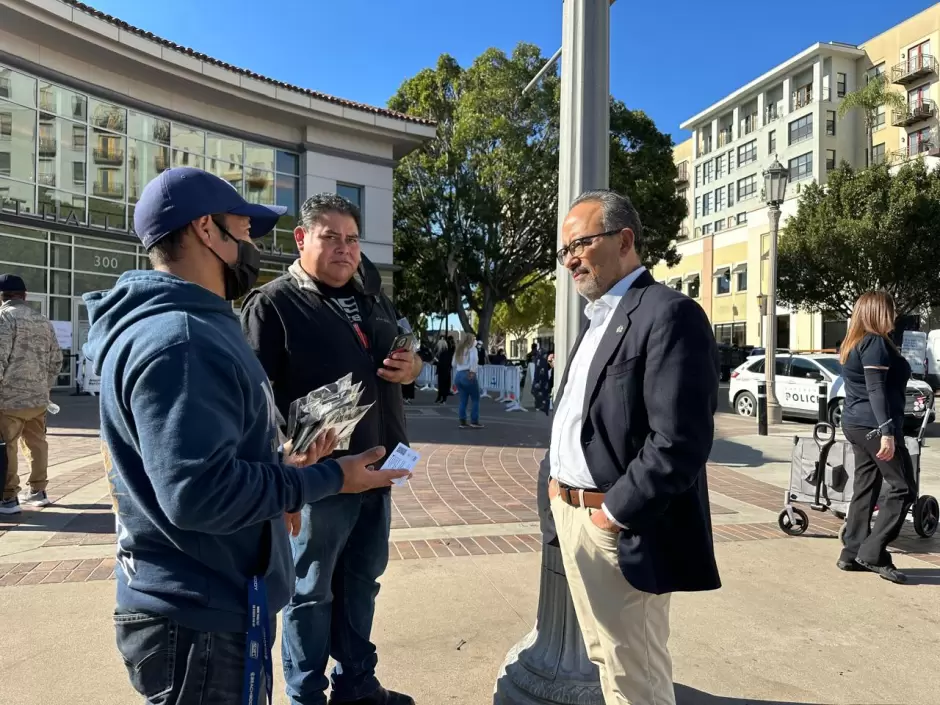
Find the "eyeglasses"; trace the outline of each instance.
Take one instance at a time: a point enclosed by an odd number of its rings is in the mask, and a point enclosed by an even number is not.
[[[579,257],[583,252],[585,248],[593,243],[597,239],[616,235],[622,232],[624,228],[617,229],[597,234],[589,235],[574,239],[566,246],[558,250],[556,254],[559,264],[564,266],[568,256]]]

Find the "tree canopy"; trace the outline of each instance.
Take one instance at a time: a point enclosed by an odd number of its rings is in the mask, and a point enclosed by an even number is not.
[[[849,316],[855,301],[864,292],[881,289],[893,294],[899,314],[915,312],[940,302],[940,201],[940,172],[927,170],[922,160],[913,160],[892,174],[888,166],[878,165],[862,170],[855,170],[845,164],[830,173],[825,188],[814,183],[803,188],[796,215],[788,220],[779,240],[778,257],[778,295],[783,302],[808,311],[833,311]]]
[[[431,307],[437,312],[446,298],[453,303],[465,329],[472,329],[468,311],[478,314],[478,337],[486,343],[497,303],[513,301],[554,269],[557,225],[557,187],[560,78],[552,71],[527,94],[522,91],[546,61],[537,47],[521,42],[509,56],[497,49],[489,49],[465,69],[451,56],[442,54],[436,65],[405,81],[388,104],[392,109],[437,121],[437,137],[402,160],[395,170],[395,260],[404,270],[396,275],[396,289],[410,307]],[[686,212],[685,201],[676,196],[671,137],[660,133],[648,117],[611,100],[611,187],[632,197],[646,228],[644,258],[651,262],[663,259],[672,264],[679,260],[673,242]]]
[[[866,164],[871,164],[871,159],[874,127],[877,121],[879,111],[883,106],[886,110],[899,111],[908,110],[907,101],[904,95],[891,89],[883,74],[866,80],[865,85],[845,95],[838,109],[838,114],[841,120],[851,111],[857,111],[862,112],[867,139]]]
[[[553,326],[555,310],[555,290],[554,281],[546,276],[527,288],[512,301],[498,303],[494,312],[491,327],[492,332],[504,335],[508,334],[518,337],[535,328],[548,327]]]

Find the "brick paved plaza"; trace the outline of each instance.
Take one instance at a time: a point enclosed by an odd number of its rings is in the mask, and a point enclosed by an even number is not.
[[[780,645],[745,648],[742,639],[755,639],[754,624],[731,628],[721,614],[721,605],[733,604],[735,612],[770,624],[787,618],[802,626],[796,640],[805,648],[840,631],[838,659],[850,664],[867,651],[891,657],[874,646],[863,624],[833,624],[833,611],[843,613],[851,606],[830,591],[837,580],[840,590],[858,590],[852,601],[870,602],[882,613],[872,622],[898,623],[894,611],[903,607],[914,611],[904,618],[910,632],[937,634],[940,590],[940,538],[918,539],[908,524],[896,545],[899,565],[910,572],[914,584],[900,589],[871,576],[843,575],[834,568],[839,520],[811,512],[811,528],[803,538],[787,538],[776,525],[787,475],[786,461],[793,432],[808,434],[809,426],[789,424],[767,439],[754,436],[753,422],[720,413],[709,477],[715,535],[725,589],[705,597],[685,596],[675,599],[676,668],[687,684],[680,692],[684,703],[880,702],[933,704],[937,699],[890,699],[890,688],[862,700],[865,689],[840,690],[832,684],[789,683],[785,678],[755,681],[752,672],[782,667],[771,659],[787,653]],[[448,653],[455,645],[442,646],[431,625],[422,633],[423,614],[405,620],[396,594],[410,594],[431,575],[485,574],[490,589],[508,606],[507,623],[478,615],[493,632],[476,627],[480,639],[495,641],[457,678],[473,696],[423,700],[418,702],[484,702],[505,650],[531,627],[537,593],[539,541],[535,493],[537,472],[550,432],[548,417],[537,413],[505,413],[496,402],[484,401],[485,430],[457,430],[453,408],[434,407],[422,394],[408,411],[410,432],[423,458],[411,482],[393,492],[392,562],[380,600],[379,638],[410,653],[431,642]],[[96,402],[86,397],[62,397],[62,414],[50,419],[51,466],[49,493],[57,504],[42,510],[25,509],[21,515],[0,520],[0,619],[7,623],[22,610],[70,597],[95,604],[80,614],[103,645],[100,655],[115,680],[103,692],[117,694],[86,702],[130,702],[131,698],[109,643],[115,525],[98,451]],[[36,624],[19,634],[12,670],[28,680],[29,656],[43,647],[33,641]],[[940,455],[924,454],[924,488],[940,489]],[[48,691],[17,699],[4,687],[0,704],[58,702]],[[810,666],[822,674],[833,667],[807,658],[807,652],[789,655],[793,668]],[[713,650],[718,642],[745,658],[743,671]],[[75,670],[54,669],[64,677],[80,681],[86,677],[79,658]],[[787,700],[730,698],[765,692]],[[709,654],[733,675],[717,678]],[[446,613],[453,589],[435,595]],[[826,618],[820,624],[814,604],[826,604]],[[44,627],[52,634],[61,627],[54,618]],[[429,679],[425,667],[412,663],[411,668]],[[401,661],[385,667],[399,675]],[[67,682],[52,689],[67,694]],[[706,690],[726,698],[707,699]],[[894,645],[901,659],[903,640]],[[404,644],[409,634],[420,642]],[[714,614],[702,615],[705,603]],[[767,633],[757,643],[776,638]]]

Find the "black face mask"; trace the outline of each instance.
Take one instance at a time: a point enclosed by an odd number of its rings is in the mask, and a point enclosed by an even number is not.
[[[225,265],[224,274],[225,299],[228,301],[237,300],[249,292],[256,282],[259,276],[261,260],[260,252],[251,243],[235,238],[218,221],[213,221],[225,237],[234,240],[237,245],[237,257],[235,263],[228,263],[212,250],[213,254]]]

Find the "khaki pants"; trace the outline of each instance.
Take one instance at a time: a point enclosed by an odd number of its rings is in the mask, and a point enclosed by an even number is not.
[[[618,535],[595,526],[591,520],[591,514],[600,511],[573,507],[554,497],[551,504],[567,579],[589,658],[599,667],[601,685],[606,705],[675,705],[671,658],[668,651],[670,595],[655,595],[635,590],[624,577],[618,565],[617,550]]]
[[[18,470],[17,441],[21,442],[25,454],[30,463],[31,470],[28,482],[32,491],[36,492],[45,490],[47,486],[48,456],[48,444],[46,440],[46,407],[0,411],[0,434],[6,443],[6,451],[8,464],[2,498],[6,500],[16,496],[20,488]]]

